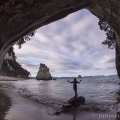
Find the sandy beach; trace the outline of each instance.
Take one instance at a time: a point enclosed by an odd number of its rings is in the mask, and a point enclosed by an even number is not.
[[[116,114],[99,113],[90,111],[83,111],[77,110],[79,111],[73,111],[66,113],[61,113],[60,115],[56,115],[52,114],[52,115],[49,114],[47,106],[41,104],[31,100],[27,98],[25,98],[21,96],[17,93],[17,91],[6,88],[3,88],[3,91],[4,89],[6,95],[11,98],[12,104],[12,105],[8,111],[5,117],[5,120],[89,120],[99,120],[97,119],[104,120],[119,120],[116,118]]]
[[[10,77],[4,76],[0,76],[0,81],[16,81],[21,80],[25,80],[25,78],[20,78]]]

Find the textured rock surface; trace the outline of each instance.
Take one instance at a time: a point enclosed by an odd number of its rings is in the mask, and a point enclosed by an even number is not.
[[[118,0],[69,0],[61,0],[63,1],[57,0],[18,0],[1,0],[0,3],[0,52],[0,68],[5,55],[5,54],[12,45],[19,39],[23,36],[32,31],[40,27],[50,23],[57,20],[65,17],[69,14],[85,8],[87,9],[93,14],[99,18],[105,21],[113,28],[116,33],[117,37],[118,36],[116,41],[117,45],[117,49],[116,56],[117,56],[116,63],[116,67],[119,75],[120,77],[120,59],[118,59],[120,55],[120,28],[120,1]]]
[[[40,67],[36,77],[37,80],[52,80],[51,74],[49,72],[49,68],[44,64],[40,64]]]
[[[81,96],[75,98],[74,97],[69,100],[68,103],[69,104],[66,104],[62,105],[62,109],[59,113],[58,111],[57,114],[64,112],[67,112],[75,109],[79,107],[81,106],[79,105],[84,105],[85,101],[85,98]]]
[[[78,75],[78,78],[81,78],[81,75]]]
[[[77,106],[81,104],[83,105],[85,102],[85,98],[81,96],[75,98],[74,97],[69,100],[68,103],[72,105],[73,106]]]

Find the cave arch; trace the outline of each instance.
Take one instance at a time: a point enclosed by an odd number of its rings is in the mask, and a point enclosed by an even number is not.
[[[62,0],[64,1],[55,0],[49,1],[51,0],[23,0],[25,1],[19,0],[21,1],[15,0],[2,0],[0,3],[0,18],[1,16],[0,23],[0,30],[1,28],[0,35],[0,69],[2,64],[5,54],[10,47],[19,39],[23,36],[32,31],[37,29],[38,28],[65,17],[69,14],[75,12],[84,8],[88,9],[90,12],[99,18],[107,22],[112,28],[115,32],[117,37],[116,40],[116,67],[118,74],[119,78],[120,76],[120,60],[119,62],[120,56],[120,16],[119,18],[120,12],[120,1],[118,0],[91,0]]]
[[[78,76],[78,74],[82,74],[82,76],[91,75],[100,75],[102,74],[107,75],[112,74],[116,74],[115,67],[115,60],[114,62],[115,56],[115,50],[108,49],[107,46],[100,45],[106,38],[105,32],[100,30],[98,23],[99,19],[88,11],[89,10],[84,9],[82,10],[81,10],[71,14],[64,18],[42,27],[38,29],[34,37],[32,37],[30,41],[29,41],[21,47],[20,51],[17,45],[14,50],[16,54],[18,59],[17,60],[20,64],[25,66],[27,70],[29,70],[32,76],[36,76],[37,73],[39,68],[38,68],[40,63],[44,63],[48,66],[49,66],[51,73],[54,76]],[[113,62],[104,62],[108,61],[113,60]],[[103,63],[100,62],[104,61]]]

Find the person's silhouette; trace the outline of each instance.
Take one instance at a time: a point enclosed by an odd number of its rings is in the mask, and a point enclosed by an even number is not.
[[[75,93],[75,97],[79,96],[77,94],[77,83],[80,83],[82,80],[79,81],[79,82],[75,79],[77,78],[74,78],[74,81],[71,82],[68,80],[69,83],[73,83],[73,89]]]

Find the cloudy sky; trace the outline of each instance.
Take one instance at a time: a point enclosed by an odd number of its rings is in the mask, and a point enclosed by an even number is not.
[[[31,72],[31,76],[36,76],[37,73],[39,68],[40,63],[44,63],[45,64],[50,68],[50,72],[53,77],[57,76],[59,77],[64,76],[75,77],[79,75],[79,74],[83,76],[100,75],[113,75],[118,73],[116,73],[115,64],[115,50],[108,49],[107,46],[105,46],[101,45],[102,41],[106,38],[105,32],[100,30],[98,24],[98,18],[94,16],[87,10],[82,10],[77,12],[76,12],[67,16],[67,17],[60,20],[52,23],[48,25],[42,27],[38,29],[34,37],[32,37],[30,41],[23,45],[21,49],[18,48],[18,46],[14,46],[15,52],[17,57],[17,61],[26,69]]]

